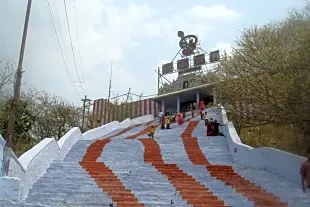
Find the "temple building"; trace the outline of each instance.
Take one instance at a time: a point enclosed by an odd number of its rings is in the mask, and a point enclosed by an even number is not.
[[[205,104],[217,104],[216,84],[216,80],[211,78],[209,74],[213,75],[208,66],[217,64],[221,59],[219,50],[213,51],[209,53],[205,52],[201,47],[196,35],[185,35],[183,31],[179,31],[178,35],[180,39],[179,43],[180,49],[170,63],[163,64],[161,68],[158,68],[158,87],[157,96],[151,98],[143,99],[136,101],[128,102],[121,104],[110,104],[107,99],[102,99],[94,100],[93,105],[91,124],[90,125],[94,128],[108,123],[112,121],[122,121],[127,118],[134,118],[145,115],[151,114],[156,117],[159,112],[160,111],[172,113],[189,111],[195,108],[200,101],[203,100]],[[177,74],[177,78],[171,82],[165,76],[169,74]],[[176,61],[175,60],[178,56],[182,57]]]
[[[152,99],[154,102],[162,106],[162,111],[173,113],[178,112],[184,112],[189,111],[198,104],[200,100],[204,100],[204,104],[216,104],[216,96],[215,83],[206,83],[202,76],[196,75],[190,75],[188,76],[182,76],[178,77],[176,81],[172,82],[171,85],[165,84],[160,88],[157,96]]]

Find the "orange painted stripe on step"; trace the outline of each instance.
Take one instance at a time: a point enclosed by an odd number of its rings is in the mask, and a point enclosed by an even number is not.
[[[195,207],[201,206],[210,207],[224,207],[224,201],[215,196],[209,189],[202,185],[198,182],[191,176],[179,169],[176,164],[168,164],[163,161],[160,149],[158,143],[153,139],[139,139],[144,145],[144,161],[153,165],[161,174],[165,175],[168,179],[180,193],[183,199],[188,201],[187,202]]]
[[[111,138],[118,136],[135,127],[132,127],[125,129],[118,133],[106,139],[96,141],[89,146],[86,153],[83,158],[80,164],[88,173],[95,181],[99,187],[111,197],[113,201],[117,203],[117,206],[130,207],[143,207],[144,204],[139,203],[137,198],[135,196],[130,190],[126,189],[120,180],[113,172],[110,168],[106,166],[104,162],[97,162],[97,158],[98,159],[102,153],[103,149],[111,140]]]
[[[198,125],[199,121],[190,121],[187,126],[185,130],[182,132],[181,137],[192,137],[192,134],[195,129]]]
[[[182,137],[185,148],[190,161],[195,165],[205,165],[211,176],[221,181],[235,189],[239,193],[245,196],[249,200],[254,202],[255,206],[266,207],[286,207],[289,205],[286,203],[281,201],[280,198],[270,193],[258,186],[257,186],[244,178],[234,171],[233,166],[221,165],[213,165],[209,163],[209,162],[202,152],[199,146],[198,141],[196,137],[191,137],[192,132],[198,125],[199,121],[191,121],[188,125],[184,132],[182,133]]]
[[[134,139],[138,137],[149,133],[151,126],[151,125],[149,125],[144,128],[144,129],[137,133],[127,137],[126,139]],[[154,126],[154,128],[156,128],[161,124],[152,125]]]

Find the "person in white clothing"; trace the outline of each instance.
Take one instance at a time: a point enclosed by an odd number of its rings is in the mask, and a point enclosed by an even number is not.
[[[158,114],[159,122],[161,122],[163,116],[163,112],[161,110]]]

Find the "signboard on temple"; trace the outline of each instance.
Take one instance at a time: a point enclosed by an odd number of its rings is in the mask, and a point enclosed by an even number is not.
[[[201,66],[195,66],[197,67],[193,67],[185,69],[178,71],[178,75],[182,75],[186,73],[189,73],[201,70],[202,69]]]
[[[177,69],[179,70],[183,70],[189,68],[189,59],[187,58],[179,60],[177,62]]]
[[[195,56],[194,57],[194,66],[204,65],[206,62],[205,58],[205,54],[200,54]]]
[[[209,59],[210,57],[210,63],[220,62],[218,61],[220,61],[220,57],[219,50],[215,51],[210,52]]]
[[[163,76],[165,74],[173,73],[173,62],[169,63],[167,63],[162,65],[162,72]]]

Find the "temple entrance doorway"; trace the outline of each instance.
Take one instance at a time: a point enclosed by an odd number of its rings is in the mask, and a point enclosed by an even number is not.
[[[191,109],[195,110],[195,108],[196,104],[197,106],[196,101],[186,101],[188,102],[184,102],[180,104],[180,111],[183,112],[187,112],[193,110]]]
[[[204,100],[205,105],[212,104],[213,104],[213,102],[214,100],[212,95],[207,95],[203,97],[203,102]]]

